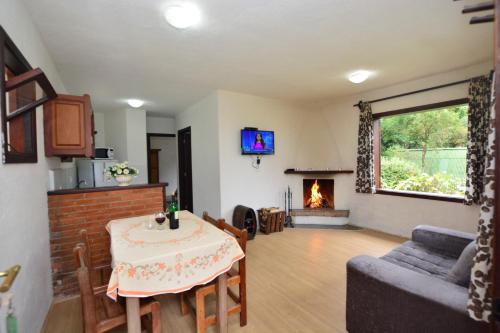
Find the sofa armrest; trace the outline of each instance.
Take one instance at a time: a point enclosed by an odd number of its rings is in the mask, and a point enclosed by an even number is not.
[[[418,273],[374,257],[364,256],[352,258],[347,264],[347,302],[346,306],[347,328],[348,332],[404,332],[408,333],[417,332],[483,332],[487,332],[488,326],[470,319],[466,311],[468,293],[466,288],[445,281],[437,278]]]
[[[441,253],[447,254],[453,257],[458,258],[466,246],[476,238],[474,234],[457,231],[449,229],[425,225],[420,225],[415,228],[412,233],[412,240],[423,244],[427,247],[431,248]]]

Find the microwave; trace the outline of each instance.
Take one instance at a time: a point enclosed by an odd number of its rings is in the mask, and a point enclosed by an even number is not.
[[[94,155],[94,159],[114,159],[114,149],[109,147],[97,147],[99,148],[95,148]]]

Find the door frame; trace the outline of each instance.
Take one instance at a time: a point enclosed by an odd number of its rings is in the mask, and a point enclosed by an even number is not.
[[[179,192],[179,209],[181,206],[181,196],[185,188],[182,187],[181,176],[182,176],[181,163],[181,149],[182,147],[180,139],[184,133],[188,132],[192,134],[191,125],[178,131],[178,160],[179,182],[178,186]],[[192,213],[194,208],[193,203],[193,193],[192,170],[192,139],[190,145],[191,157],[190,155],[191,164],[189,170],[187,170],[190,178],[191,178],[191,188],[189,189],[191,193],[190,198],[190,202],[188,202],[188,208]]]
[[[175,138],[177,134],[157,133],[146,133],[147,141],[147,163],[148,179],[148,183],[151,184],[151,167],[150,162],[151,144],[151,138],[154,137],[166,137]]]

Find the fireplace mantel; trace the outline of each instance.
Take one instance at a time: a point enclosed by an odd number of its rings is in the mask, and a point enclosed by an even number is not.
[[[289,168],[291,169],[287,169],[283,172],[286,174],[293,174],[314,175],[322,175],[343,174],[350,174],[354,172],[353,170],[345,170],[341,169],[337,170],[317,170],[301,169],[297,169]]]

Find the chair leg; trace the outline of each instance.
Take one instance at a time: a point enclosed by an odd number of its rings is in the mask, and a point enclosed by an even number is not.
[[[141,328],[145,328],[145,329],[148,333],[152,333],[153,332],[152,323],[152,316],[151,314],[147,314],[143,316],[141,316]]]
[[[196,293],[196,317],[197,333],[205,333],[206,329],[205,310],[205,298],[204,294],[197,292]]]
[[[189,307],[187,303],[186,297],[186,293],[184,291],[182,294],[181,292],[179,296],[180,298],[180,303],[181,313],[183,316],[188,314],[189,312]]]
[[[155,302],[151,304],[152,320],[152,332],[155,333],[160,333],[162,332],[161,323],[161,319],[160,304],[159,302]]]
[[[240,318],[240,325],[241,327],[246,326],[247,322],[247,303],[246,288],[246,284],[240,284],[239,289],[240,303],[241,307]]]

